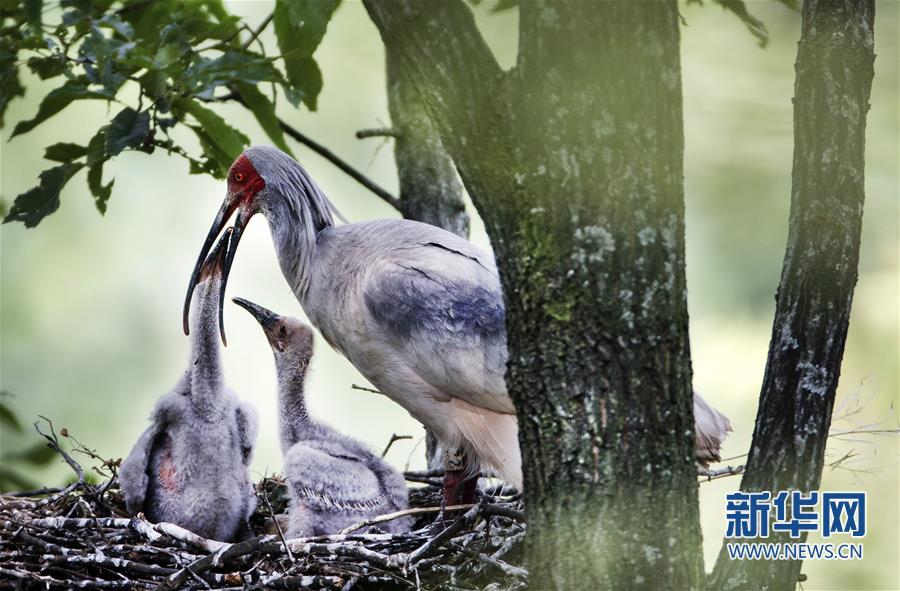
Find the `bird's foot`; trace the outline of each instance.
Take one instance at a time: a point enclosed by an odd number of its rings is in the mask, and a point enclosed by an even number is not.
[[[475,502],[477,486],[477,477],[466,477],[464,470],[446,470],[442,486],[441,510],[429,529],[433,535],[438,533],[444,529],[459,515],[460,509],[448,509],[453,506],[471,504]]]

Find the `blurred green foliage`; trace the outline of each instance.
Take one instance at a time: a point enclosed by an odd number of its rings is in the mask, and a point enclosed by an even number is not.
[[[0,452],[0,492],[34,489],[39,485],[30,477],[34,469],[46,466],[56,457],[55,451],[43,442],[43,440],[12,451],[4,449]],[[14,396],[6,391],[0,391],[0,428],[7,429],[19,434],[24,433],[24,428],[9,402]]]
[[[39,185],[18,196],[3,221],[19,221],[32,228],[59,208],[60,191],[75,174],[87,166],[87,183],[99,211],[104,214],[113,189],[113,180],[104,183],[103,168],[108,161],[127,150],[151,153],[158,148],[188,159],[191,173],[224,178],[232,161],[250,141],[207,104],[236,101],[249,109],[274,144],[290,153],[274,108],[279,89],[295,108],[303,104],[314,111],[323,78],[313,57],[339,0],[278,0],[271,16],[255,31],[227,11],[221,0],[62,0],[58,2],[3,0],[0,4],[0,127],[10,100],[25,95],[19,69],[25,66],[42,80],[59,80],[59,86],[45,95],[33,117],[17,123],[10,137],[25,134],[78,101],[102,100],[119,108],[112,120],[95,131],[88,144],[58,143],[46,147],[44,159],[60,164],[41,172]],[[201,154],[192,154],[169,133],[178,126],[188,127],[199,140]],[[273,22],[281,56],[269,57],[258,35]],[[262,83],[271,84],[271,97],[257,87]]]

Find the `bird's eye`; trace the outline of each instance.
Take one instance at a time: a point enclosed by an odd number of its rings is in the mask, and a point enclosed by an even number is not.
[[[235,173],[233,179],[237,182],[241,182],[245,179],[244,174],[240,173]]]
[[[285,335],[286,333],[286,329],[283,325],[279,327],[279,334],[281,335]]]

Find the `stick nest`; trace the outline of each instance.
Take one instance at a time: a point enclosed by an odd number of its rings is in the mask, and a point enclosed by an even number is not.
[[[410,489],[410,512],[418,519],[412,532],[397,534],[378,533],[377,523],[363,522],[371,528],[364,533],[349,528],[334,535],[285,540],[277,518],[287,507],[286,485],[277,477],[265,478],[257,484],[258,507],[250,522],[251,537],[232,544],[205,539],[170,523],[151,523],[141,516],[128,517],[116,479],[117,462],[103,459],[74,440],[75,449],[102,461],[98,471],[107,479],[101,484],[89,483],[80,464],[61,448],[51,424],[49,434],[37,429],[75,472],[76,480],[66,487],[0,495],[0,589],[468,589],[515,590],[525,588],[528,572],[514,564],[525,530],[520,499],[498,490],[483,493],[478,502],[446,515],[439,527],[434,525],[441,497],[434,473],[408,473],[408,479],[421,485]]]

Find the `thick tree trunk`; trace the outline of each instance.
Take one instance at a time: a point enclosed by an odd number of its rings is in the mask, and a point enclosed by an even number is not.
[[[470,11],[460,2],[426,3],[372,0],[366,6],[398,64],[415,84],[486,225],[498,259],[505,296],[510,357],[506,382],[518,411],[529,524],[528,560],[534,589],[615,588],[692,589],[703,585],[695,469],[685,281],[682,170],[683,142],[677,5],[673,2],[523,3],[520,9],[520,55],[516,69],[504,74],[476,30]]]
[[[865,124],[873,73],[874,49],[874,0],[806,0],[803,9],[803,24],[796,64],[793,177],[789,235],[777,300],[776,312],[751,449],[741,489],[746,491],[817,490],[820,484],[826,444],[845,343],[857,271],[864,198],[864,158]],[[730,561],[724,546],[712,576],[712,589],[794,589],[801,567],[801,561]],[[765,541],[774,543],[791,541],[789,537],[774,533]]]

